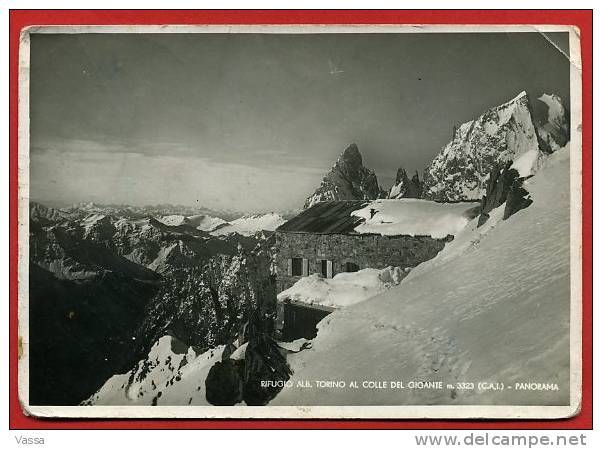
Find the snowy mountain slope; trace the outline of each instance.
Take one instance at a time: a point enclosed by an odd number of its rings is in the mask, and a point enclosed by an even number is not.
[[[189,224],[199,230],[209,232],[213,231],[222,226],[227,225],[228,222],[218,217],[214,217],[209,215],[196,215],[187,217]]]
[[[189,226],[198,230],[209,232],[213,231],[219,227],[228,224],[228,222],[220,218],[207,215],[194,215],[190,216],[176,215],[168,215],[158,218],[158,221],[169,226]]]
[[[440,381],[444,383],[489,381],[502,382],[513,390],[415,389],[286,388],[269,405],[348,405],[459,404],[566,405],[569,401],[569,199],[570,195],[568,150],[559,150],[539,172],[525,183],[534,200],[533,204],[505,221],[501,221],[502,207],[494,210],[486,225],[476,229],[476,218],[435,258],[417,267],[397,286],[376,297],[333,313],[322,321],[311,349],[288,356],[294,372],[292,380],[371,380]],[[540,391],[516,390],[516,382],[556,383],[559,390]]]
[[[469,221],[476,216],[479,205],[473,202],[441,203],[425,200],[409,198],[401,199],[387,199],[377,200],[358,210],[354,211],[352,215],[362,217],[365,221],[355,228],[356,233],[372,233],[384,235],[426,235],[436,238],[444,238],[449,235],[454,235],[464,228]],[[372,210],[377,212],[371,217]]]
[[[282,224],[286,221],[277,213],[246,215],[229,222],[217,217],[206,215],[195,215],[191,216],[175,215],[163,216],[157,220],[167,226],[183,228],[187,227],[201,231],[208,232],[216,236],[237,233],[241,235],[249,236],[261,231],[272,231]]]
[[[272,231],[284,223],[285,221],[278,213],[269,213],[268,214],[252,215],[244,216],[238,219],[223,224],[212,231],[211,234],[216,235],[224,235],[236,233],[242,235],[249,236],[261,231]]]
[[[308,197],[304,205],[304,209],[308,208],[321,201],[375,199],[386,195],[379,187],[374,171],[364,167],[361,154],[356,144],[351,144],[339,157],[329,173],[325,175],[320,185],[312,195]]]
[[[532,114],[533,109],[527,93],[523,91],[515,98],[501,105],[491,108],[474,120],[465,123],[454,129],[453,138],[434,159],[426,170],[424,180],[424,198],[444,201],[477,200],[483,195],[487,178],[494,167],[507,161],[521,159],[521,175],[525,176],[534,172],[541,157],[566,144],[567,134],[560,131],[568,129],[568,122],[559,97],[546,95],[537,100],[538,105],[547,106],[546,112],[538,111],[537,118]]]
[[[290,300],[336,308],[343,307],[358,303],[392,287],[399,284],[406,274],[400,267],[388,267],[381,270],[369,268],[352,273],[339,273],[331,279],[326,279],[316,274],[302,278],[291,287],[278,294],[279,301]]]
[[[113,376],[93,395],[88,400],[84,401],[84,405],[211,405],[205,399],[205,380],[210,368],[220,359],[225,346],[220,346],[202,353],[197,354],[193,348],[188,347],[174,337],[164,336],[157,341],[151,349],[147,357],[139,362],[136,367],[127,373]]]
[[[182,215],[169,215],[158,218],[157,219],[157,220],[166,225],[171,226],[179,226],[183,225],[188,224],[188,222],[187,217],[186,217]]]
[[[240,345],[223,345],[199,353],[196,348],[187,346],[173,336],[165,335],[154,344],[146,357],[138,362],[135,367],[126,373],[114,375],[101,386],[98,391],[82,402],[82,405],[172,405],[212,406],[206,399],[207,387],[206,380],[211,369],[217,362],[228,360],[239,361],[244,365],[247,353],[248,342]],[[275,342],[284,354],[297,353],[311,347],[311,343],[302,338],[291,342]],[[236,405],[244,406],[245,402],[241,400]]]

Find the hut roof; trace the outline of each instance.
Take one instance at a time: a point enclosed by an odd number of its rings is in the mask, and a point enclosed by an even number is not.
[[[427,200],[407,199],[352,200],[320,202],[302,212],[276,229],[280,232],[328,234],[359,234],[429,236],[433,238],[445,238],[449,235],[454,235],[465,227],[467,223],[479,214],[480,205],[473,202],[441,203]]]
[[[352,215],[353,212],[362,208],[369,204],[371,200],[348,200],[346,201],[326,201],[320,202],[305,210],[295,217],[278,227],[276,231],[282,232],[305,233],[332,234],[355,234],[355,227],[364,222],[364,218]]]

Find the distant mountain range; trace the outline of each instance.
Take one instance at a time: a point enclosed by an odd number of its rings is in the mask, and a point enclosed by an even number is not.
[[[163,204],[151,205],[140,205],[118,204],[90,202],[83,202],[71,204],[66,204],[54,201],[34,201],[34,202],[43,204],[55,210],[58,210],[67,215],[83,215],[93,213],[111,215],[116,217],[131,218],[142,218],[150,216],[157,217],[173,215],[191,216],[204,215],[219,218],[226,221],[234,220],[244,215],[244,212],[231,210],[218,210],[200,206],[196,207],[184,205]]]
[[[277,214],[242,217],[230,222],[209,215],[140,217],[140,211],[132,218],[130,208],[89,206],[54,209],[38,203],[30,203],[30,400],[32,404],[74,405],[79,403],[99,388],[106,379],[116,372],[126,372],[164,333],[170,333],[188,345],[206,349],[233,340],[250,315],[260,309],[270,314],[275,302],[275,286],[271,279],[271,230],[284,220]],[[105,214],[109,211],[116,212],[117,216]]]

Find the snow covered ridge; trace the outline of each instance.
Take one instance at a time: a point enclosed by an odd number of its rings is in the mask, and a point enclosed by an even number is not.
[[[248,343],[243,343],[237,347],[221,345],[200,354],[193,348],[186,345],[173,336],[165,335],[154,344],[145,359],[139,361],[133,369],[124,374],[117,374],[108,379],[100,389],[81,404],[84,405],[194,405],[211,406],[207,399],[207,389],[206,382],[211,368],[219,362],[226,360],[244,362],[246,355]],[[311,342],[303,338],[290,342],[275,342],[287,354],[300,352],[311,347]],[[241,400],[235,405],[244,406],[245,402]]]
[[[311,350],[289,355],[288,360],[294,373],[290,381],[332,379],[348,383],[353,380],[373,379],[377,372],[379,379],[390,380],[449,383],[479,381],[502,382],[514,388],[503,392],[473,390],[369,389],[336,388],[332,389],[284,389],[269,405],[494,405],[569,405],[570,373],[569,326],[570,322],[570,217],[569,148],[551,154],[537,173],[524,184],[535,202],[503,221],[503,206],[491,211],[490,218],[483,226],[477,228],[477,219],[470,221],[436,257],[414,268],[401,284],[367,300],[331,314],[319,324],[319,329]],[[544,392],[520,388],[526,383],[559,386]]]
[[[129,373],[114,375],[91,397],[85,401],[82,405],[210,405],[205,398],[205,380],[210,369],[221,358],[224,346],[218,347],[199,354],[172,336],[162,336],[153,346],[145,360],[141,360]]]
[[[247,215],[229,222],[218,217],[214,217],[207,215],[196,215],[187,217],[182,215],[170,215],[159,218],[159,221],[168,226],[189,226],[202,231],[208,232],[216,236],[237,233],[246,236],[250,236],[261,231],[272,231],[285,222],[285,221],[278,213],[273,213],[261,214]]]
[[[157,219],[164,224],[170,226],[189,226],[202,231],[210,232],[228,223],[228,222],[220,218],[207,215],[195,215],[191,216],[175,215],[166,215]]]
[[[527,93],[523,91],[515,98],[501,105],[489,109],[476,119],[462,124],[454,129],[453,138],[434,159],[425,172],[424,185],[424,198],[445,201],[476,200],[482,197],[488,176],[494,166],[501,165],[510,160],[516,161],[521,176],[528,176],[536,171],[542,157],[562,147],[567,143],[569,136],[568,116],[558,96],[545,94],[532,104]]]
[[[221,235],[235,233],[247,236],[254,234],[261,231],[273,231],[286,221],[277,213],[268,213],[266,214],[245,216],[227,223],[212,232],[213,235]]]
[[[434,238],[444,238],[450,235],[454,235],[464,228],[468,222],[474,218],[478,212],[479,204],[474,202],[442,203],[419,199],[405,198],[401,199],[377,200],[351,214],[362,218],[366,220],[355,228],[355,232],[390,235],[430,236]]]
[[[290,300],[315,305],[337,308],[349,306],[363,301],[400,283],[407,273],[398,267],[388,267],[381,270],[369,268],[352,273],[340,273],[329,279],[324,278],[317,274],[302,278],[291,287],[278,294],[278,301]]]

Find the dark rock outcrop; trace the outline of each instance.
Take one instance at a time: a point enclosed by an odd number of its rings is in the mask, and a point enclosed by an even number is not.
[[[516,178],[513,182],[508,192],[505,209],[504,210],[503,219],[505,220],[517,212],[530,206],[534,202],[530,197],[529,193],[523,186],[523,178]]]
[[[570,119],[569,114],[563,103],[561,98],[555,94],[543,94],[536,101],[532,103],[532,115],[537,131],[540,149],[547,153],[551,153],[566,145],[570,138]]]
[[[285,350],[279,347],[273,337],[273,318],[258,308],[251,316],[243,331],[242,340],[247,339],[247,345],[244,360],[235,360],[228,358],[233,352],[227,348],[222,355],[222,361],[218,362],[210,369],[205,383],[206,387],[206,399],[213,405],[233,405],[243,400],[248,405],[265,405],[279,393],[292,373],[284,355]]]
[[[206,398],[209,403],[218,406],[231,406],[242,402],[243,398],[243,384],[244,360],[234,360],[227,357],[224,361],[219,361],[213,365],[209,371],[205,381],[206,393]]]
[[[283,383],[287,381],[292,374],[291,370],[282,351],[273,338],[273,320],[260,313],[256,313],[249,322],[246,331],[248,338],[248,343],[245,355],[244,384],[243,392],[244,400],[247,405],[265,405],[278,394],[283,387]],[[263,385],[261,381],[268,381],[268,385]]]
[[[409,198],[421,198],[423,188],[423,184],[419,177],[417,170],[410,180],[406,172],[403,168],[399,168],[396,177],[395,183],[388,194],[388,198],[392,199]]]
[[[525,208],[532,204],[532,200],[529,196],[529,192],[523,187],[523,182],[526,178],[520,177],[518,171],[512,167],[512,161],[509,161],[502,167],[496,165],[490,175],[487,183],[486,192],[481,201],[480,213],[478,223],[478,227],[482,226],[489,218],[490,211],[506,203],[503,216],[504,220],[520,210]]]
[[[364,167],[361,154],[356,144],[351,144],[339,157],[332,169],[323,179],[319,187],[305,202],[304,208],[310,207],[314,204],[321,201],[350,200],[376,199],[384,195],[378,184],[377,178],[373,170]]]

